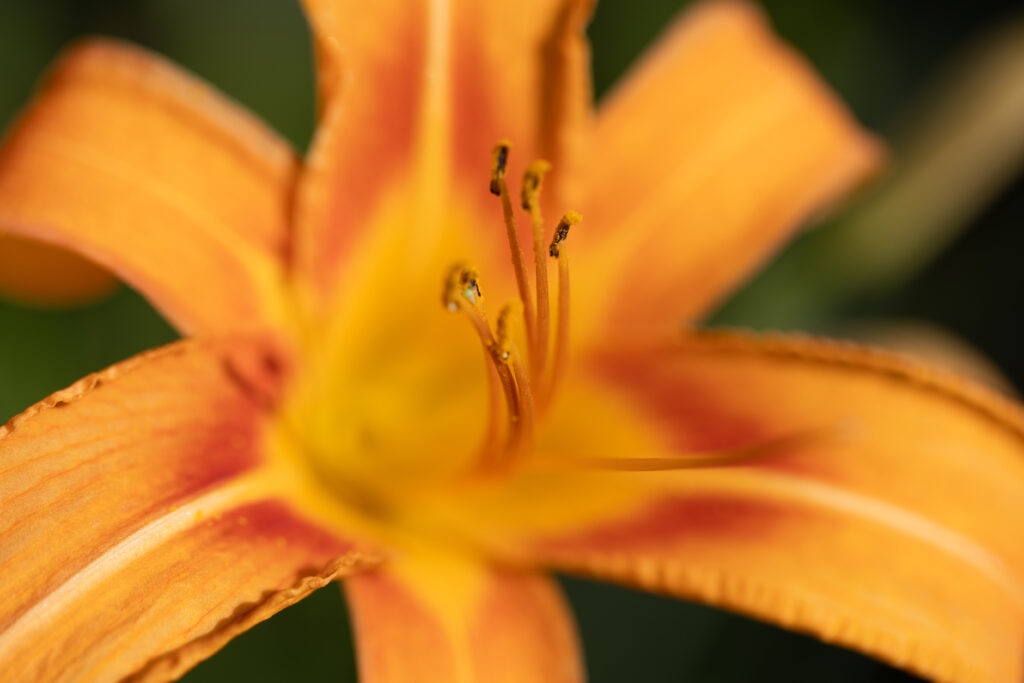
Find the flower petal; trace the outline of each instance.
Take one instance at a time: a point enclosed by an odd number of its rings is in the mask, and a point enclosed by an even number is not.
[[[0,584],[0,668],[28,680],[118,680],[133,675],[148,681],[175,678],[237,634],[360,563],[352,545],[297,513],[263,449],[265,408],[253,394],[260,366],[245,359],[260,356],[259,346],[238,339],[227,342],[183,342],[151,352],[86,378],[26,411],[0,430]],[[277,378],[264,369],[261,385],[270,390]]]
[[[300,270],[308,274],[320,293],[331,293],[353,248],[378,221],[377,215],[396,195],[414,203],[414,222],[406,226],[408,249],[421,251],[448,217],[454,191],[459,202],[487,210],[496,244],[501,237],[499,208],[487,191],[491,147],[501,138],[511,139],[516,146],[510,173],[518,174],[535,155],[544,154],[567,164],[580,145],[579,132],[589,112],[590,89],[583,27],[591,0],[531,0],[527,2],[456,0],[391,1],[375,3],[373,13],[354,0],[303,0],[317,43],[321,111],[317,131],[298,198],[296,259]]]
[[[877,166],[880,154],[876,142],[864,133],[801,58],[774,37],[759,10],[744,2],[705,2],[687,13],[630,76],[599,107],[592,153],[594,160],[583,209],[587,226],[579,231],[578,244],[588,252],[574,263],[589,297],[602,302],[606,291],[610,307],[592,311],[605,326],[678,329],[680,323],[705,313],[767,257],[804,220],[833,201]]]
[[[288,249],[287,214],[297,161],[286,143],[214,92],[160,58],[128,45],[107,41],[91,41],[69,50],[57,63],[34,102],[12,130],[0,154],[0,230],[74,250],[116,273],[142,292],[183,332],[206,332],[262,326],[277,320],[284,252]]]
[[[541,575],[491,569],[465,561],[395,564],[383,569],[350,577],[343,583],[352,613],[361,682],[366,683],[450,683],[496,682],[575,683],[585,680],[572,617],[556,583]]]
[[[30,303],[46,305],[76,304],[89,302],[111,292],[118,284],[117,279],[106,270],[71,252],[34,241],[8,235],[0,234],[0,292],[15,299]]]
[[[449,512],[448,519],[471,519],[476,537],[505,539],[505,552],[517,552],[515,537],[546,566],[621,582],[733,609],[861,651],[938,681],[1019,681],[1024,670],[1024,548],[1016,521],[1024,517],[1024,414],[1017,405],[974,385],[897,357],[844,344],[783,337],[756,338],[726,333],[695,335],[678,344],[639,352],[613,351],[595,357],[585,392],[619,408],[615,420],[593,410],[594,402],[556,408],[547,445],[551,470],[522,475],[506,494],[486,491],[476,507]],[[749,459],[724,466],[680,469],[692,453],[745,452]],[[621,471],[654,466],[680,465],[675,471]],[[587,446],[573,450],[567,443],[587,440]]]

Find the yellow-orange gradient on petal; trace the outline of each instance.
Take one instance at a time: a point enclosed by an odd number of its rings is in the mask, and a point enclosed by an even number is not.
[[[126,44],[93,40],[66,51],[47,78],[36,99],[7,136],[0,157],[0,231],[72,249],[111,270],[141,292],[184,333],[219,332],[280,324],[284,256],[289,242],[287,227],[291,185],[298,161],[285,142],[211,89],[158,57]]]
[[[647,423],[657,442],[611,453],[566,450],[567,472],[533,484],[534,489],[551,491],[532,505],[531,513],[494,522],[481,511],[463,513],[501,538],[500,526],[528,525],[521,533],[549,566],[725,606],[862,651],[938,681],[1016,681],[1024,671],[1024,551],[1015,521],[1023,517],[1024,415],[1019,406],[970,383],[884,353],[810,339],[709,333],[657,348],[616,350],[591,356],[589,392],[606,391]],[[571,475],[573,463],[600,470],[602,459],[619,491],[634,491],[579,521],[574,491],[600,491],[593,471]],[[754,455],[716,468],[683,469],[691,454],[745,451]],[[669,471],[674,457],[680,471],[632,472],[610,455],[623,459],[658,458]],[[618,424],[594,418],[586,422],[596,444],[616,441]],[[489,501],[485,507],[515,509],[515,501]]]
[[[386,202],[397,193],[415,204],[418,223],[409,228],[411,238],[428,239],[453,201],[479,216],[492,216],[493,203],[478,173],[496,139],[515,139],[518,148],[511,172],[518,175],[529,161],[543,154],[570,167],[583,141],[590,106],[589,63],[583,28],[591,3],[586,0],[532,0],[522,3],[449,0],[382,1],[368,13],[363,3],[346,0],[304,0],[316,42],[320,107],[317,133],[297,195],[296,264],[321,294],[330,294],[369,226],[375,225]],[[551,180],[552,194],[557,194],[561,178]],[[501,233],[495,233],[491,243],[500,247]]]
[[[0,430],[0,557],[4,586],[0,602],[0,668],[8,681],[107,681],[135,675],[160,681],[175,677],[223,645],[231,637],[363,562],[350,542],[322,530],[296,513],[265,464],[262,421],[265,407],[238,378],[258,381],[246,353],[261,353],[255,339],[232,339],[214,343],[182,342],[130,360],[86,378],[28,410]],[[261,382],[268,390],[280,380],[270,373]]]
[[[750,4],[725,0],[699,4],[686,13],[598,109],[582,211],[588,227],[579,234],[578,282],[602,306],[588,309],[602,330],[627,328],[634,334],[678,331],[681,324],[703,314],[779,247],[798,226],[839,198],[877,166],[881,155],[876,141],[864,132],[800,56],[775,37],[760,11]]]
[[[364,573],[345,581],[344,586],[352,614],[361,683],[521,683],[581,683],[585,679],[572,615],[554,579],[539,574],[491,568],[468,558],[434,557],[428,560],[419,557],[411,561],[396,560],[385,569]]]

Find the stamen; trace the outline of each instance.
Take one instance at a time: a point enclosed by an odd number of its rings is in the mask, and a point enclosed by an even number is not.
[[[476,269],[463,263],[459,263],[452,266],[447,277],[443,294],[443,302],[448,310],[454,312],[459,309],[458,297],[460,296],[466,299],[470,304],[475,306],[481,304],[482,296],[478,282],[479,275]]]
[[[487,351],[493,351],[495,341],[482,306],[483,297],[479,286],[477,271],[473,268],[464,264],[457,264],[450,269],[444,289],[443,302],[448,310],[454,312],[461,311],[465,313],[477,332]]]
[[[509,452],[515,454],[522,446],[531,444],[533,440],[535,411],[534,399],[529,376],[526,372],[516,346],[511,344],[509,360],[519,395],[521,420],[513,426],[513,431],[509,439]]]
[[[578,223],[582,220],[582,216],[578,212],[572,211],[568,211],[562,218],[556,227],[555,234],[549,248],[549,253],[551,257],[556,258],[560,255],[561,245],[567,238],[570,227]]]
[[[542,409],[546,409],[549,404],[565,370],[568,362],[569,344],[570,300],[569,261],[564,244],[571,226],[580,222],[583,218],[578,212],[570,211],[565,214],[556,227],[555,234],[549,248],[550,255],[558,260],[558,315],[555,342],[555,352],[551,379],[543,395]]]
[[[521,302],[513,301],[504,306],[498,317],[495,358],[510,365],[517,388],[521,420],[512,425],[507,447],[511,453],[518,451],[523,445],[531,443],[534,429],[534,401],[530,378],[525,370],[518,350],[511,338],[510,324],[521,311]]]
[[[530,164],[524,174],[523,185],[521,191],[521,203],[523,210],[530,212],[539,207],[539,197],[544,175],[550,171],[551,167],[550,163],[544,160],[536,160]]]
[[[512,203],[505,178],[510,147],[507,141],[497,143],[492,153],[493,157],[490,191],[500,197],[513,268],[515,275],[519,296],[524,305],[524,318],[528,342],[531,349],[535,346],[535,320],[532,297],[524,264],[525,258],[520,244],[514,216]]]
[[[538,160],[529,165],[524,175],[520,198],[522,208],[529,213],[532,224],[534,260],[536,270],[537,298],[532,297],[509,190],[505,179],[509,162],[510,144],[505,140],[494,146],[489,190],[500,198],[512,263],[520,298],[503,307],[493,330],[486,317],[478,272],[466,264],[457,264],[452,268],[445,283],[443,303],[449,310],[464,313],[479,337],[487,359],[490,402],[490,424],[477,473],[493,473],[504,469],[522,457],[521,451],[532,446],[537,405],[544,411],[567,365],[569,317],[569,290],[568,259],[564,246],[570,227],[582,220],[578,213],[570,211],[559,222],[547,251],[550,256],[558,260],[558,305],[557,328],[554,337],[554,361],[548,374],[549,339],[551,335],[551,308],[540,194],[544,175],[551,169],[547,162]],[[520,314],[524,320],[527,356],[521,355],[512,335],[512,324]],[[502,430],[500,401],[503,393],[509,422],[506,430]]]
[[[539,460],[550,466],[575,469],[626,471],[666,471],[718,467],[751,463],[805,447],[811,443],[839,435],[831,430],[819,429],[799,432],[748,447],[729,450],[701,452],[671,456],[627,458],[594,456],[538,455]]]
[[[485,361],[488,377],[488,399],[489,403],[488,416],[488,427],[485,439],[481,448],[481,456],[478,461],[483,464],[491,460],[495,455],[501,451],[500,444],[502,431],[501,427],[503,412],[503,386],[496,365],[493,361],[491,351],[484,348]]]
[[[501,195],[500,181],[504,179],[506,173],[509,154],[511,146],[510,142],[506,140],[501,140],[494,148],[492,152],[493,157],[490,183],[489,188],[491,193],[497,196]]]
[[[510,329],[511,319],[516,315],[520,313],[522,309],[520,301],[514,301],[505,305],[499,314],[498,320],[496,328],[497,332],[497,346],[499,359],[506,362],[509,358],[511,350],[511,336]]]
[[[449,311],[465,313],[478,335],[492,370],[487,371],[489,380],[492,384],[489,388],[489,393],[493,402],[503,391],[509,416],[510,428],[510,437],[517,432],[516,427],[520,421],[521,410],[520,399],[513,373],[504,359],[499,358],[499,345],[492,332],[482,306],[482,296],[478,281],[477,270],[464,264],[456,264],[449,272],[444,288],[443,303]],[[488,442],[499,432],[497,424],[490,424],[488,431]],[[500,411],[492,407],[489,412],[493,419],[499,419]],[[492,456],[494,450],[484,443],[485,456]],[[501,386],[500,392],[493,384],[496,379]]]
[[[544,375],[549,345],[550,325],[550,309],[547,264],[544,253],[544,236],[543,221],[539,199],[543,178],[551,167],[547,161],[538,160],[531,163],[524,174],[521,191],[521,206],[530,215],[533,229],[533,252],[535,268],[537,303],[537,313],[536,336],[531,355],[533,380],[539,384]]]

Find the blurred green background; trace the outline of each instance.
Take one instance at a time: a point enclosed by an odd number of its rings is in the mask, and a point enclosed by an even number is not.
[[[892,177],[852,208],[800,240],[717,316],[717,323],[881,336],[891,320],[920,320],[953,331],[993,359],[1016,386],[1024,386],[1024,357],[1016,294],[1022,291],[1024,271],[1017,263],[1024,238],[1019,228],[1024,217],[1024,181],[1020,172],[1022,114],[1009,83],[1024,83],[1024,52],[1010,48],[977,64],[943,71],[967,45],[1004,40],[985,36],[994,28],[1011,26],[1015,2],[994,0],[943,4],[871,0],[774,0],[764,3],[779,32],[808,55],[866,124],[893,139],[897,154]],[[304,21],[294,0],[5,0],[0,3],[0,123],[6,124],[29,96],[34,82],[60,47],[79,34],[98,33],[122,36],[166,54],[258,112],[301,149],[310,140],[313,105],[311,54]],[[851,653],[717,610],[582,581],[565,580],[584,638],[591,681],[899,681],[913,678]],[[86,373],[174,338],[174,332],[136,294],[124,289],[107,301],[74,311],[39,311],[0,301],[0,421]],[[331,586],[244,635],[187,676],[188,681],[355,680],[351,635],[340,593]],[[597,91],[604,92],[684,4],[684,0],[602,0],[591,30]],[[953,112],[942,120],[944,92],[956,103],[980,103],[978,112]],[[978,137],[957,142],[972,124]],[[951,156],[933,155],[949,147]]]

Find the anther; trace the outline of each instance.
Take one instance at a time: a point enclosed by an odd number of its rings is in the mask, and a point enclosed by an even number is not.
[[[473,267],[461,263],[453,266],[446,278],[442,302],[448,310],[454,312],[460,308],[456,297],[460,296],[474,306],[479,305],[483,297],[478,282],[479,272]]]
[[[555,233],[549,248],[549,253],[552,258],[558,258],[561,249],[560,244],[566,240],[570,227],[578,223],[582,220],[582,216],[578,212],[572,211],[568,211],[559,222],[556,228]]]
[[[521,192],[521,205],[523,210],[530,212],[537,204],[544,175],[551,170],[551,166],[546,160],[536,160],[530,164],[524,174]]]
[[[489,189],[491,193],[497,196],[501,195],[501,180],[503,180],[506,172],[511,144],[506,140],[502,140],[492,149],[492,168]]]
[[[500,312],[497,320],[496,333],[495,354],[498,360],[505,362],[509,361],[511,353],[511,334],[510,330],[511,322],[516,316],[521,315],[522,309],[522,304],[516,300],[505,305]]]
[[[518,443],[522,430],[521,426],[522,402],[515,378],[516,367],[510,367],[513,350],[509,341],[506,359],[500,359],[500,346],[492,331],[484,312],[477,271],[473,268],[464,264],[456,264],[451,268],[445,281],[443,303],[449,311],[462,312],[471,324],[479,337],[489,365],[488,376],[492,406],[489,412],[492,420],[484,446],[484,455],[487,456],[497,439],[500,429],[496,422],[501,411],[495,404],[504,393],[510,427],[509,443]],[[482,463],[490,456],[482,458]],[[529,409],[534,408],[530,402]]]
[[[472,303],[476,303],[482,296],[478,283],[475,277],[469,276],[464,274],[464,279],[462,283],[462,295]]]

